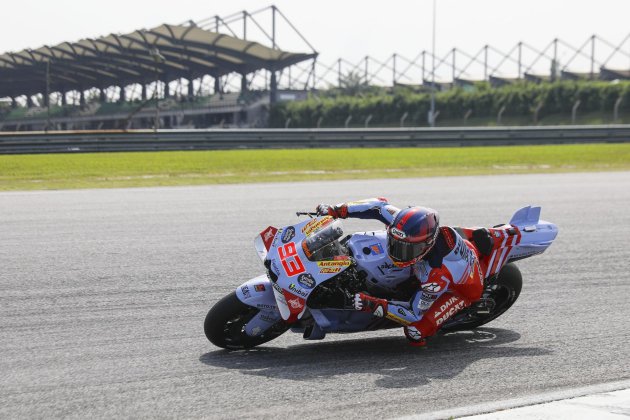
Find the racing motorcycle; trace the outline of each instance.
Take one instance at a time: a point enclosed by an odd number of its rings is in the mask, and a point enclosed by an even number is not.
[[[210,342],[219,347],[229,349],[242,349],[254,347],[274,339],[288,330],[302,334],[305,340],[321,340],[329,333],[349,333],[402,327],[399,323],[353,309],[354,293],[364,292],[377,297],[399,301],[410,301],[420,284],[409,268],[397,268],[388,256],[386,231],[370,231],[344,236],[342,222],[329,216],[318,217],[315,213],[295,213],[311,218],[279,229],[271,226],[260,233],[254,240],[256,250],[266,269],[266,273],[247,281],[212,307],[205,318],[204,331]],[[522,287],[522,275],[513,262],[543,253],[551,244],[559,232],[555,224],[540,220],[541,208],[528,206],[517,211],[508,224],[498,225],[492,228],[455,228],[462,237],[470,241],[479,250],[480,262],[484,276],[484,291],[480,299],[451,318],[442,326],[441,331],[452,331],[475,328],[496,319],[516,302]]]

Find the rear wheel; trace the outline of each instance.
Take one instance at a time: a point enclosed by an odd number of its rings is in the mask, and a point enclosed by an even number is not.
[[[272,340],[284,333],[288,329],[288,325],[280,321],[258,336],[252,337],[245,333],[245,326],[254,316],[258,314],[259,310],[241,302],[236,295],[236,292],[232,292],[214,305],[207,314],[204,324],[204,332],[209,341],[216,346],[227,349],[234,349],[232,350],[251,348]]]
[[[522,276],[518,268],[515,264],[511,263],[504,266],[495,279],[491,280],[485,288],[481,299],[470,307],[461,312],[444,325],[442,331],[456,331],[476,328],[489,322],[497,318],[510,308],[515,302],[520,294],[522,287]]]

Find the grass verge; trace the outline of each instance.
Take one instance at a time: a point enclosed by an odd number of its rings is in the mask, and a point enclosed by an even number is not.
[[[165,186],[318,180],[361,179],[392,177],[418,177],[495,174],[541,173],[630,170],[630,143],[616,144],[486,147],[439,148],[252,150],[218,151],[72,154],[24,155],[0,155],[0,190],[25,190]]]

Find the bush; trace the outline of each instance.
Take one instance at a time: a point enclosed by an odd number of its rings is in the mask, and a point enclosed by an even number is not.
[[[621,109],[630,109],[630,82],[576,81],[561,81],[557,82],[536,84],[531,82],[521,82],[499,88],[491,88],[486,82],[477,84],[472,91],[456,88],[436,93],[436,109],[440,112],[439,119],[463,119],[465,113],[470,109],[475,117],[495,117],[501,108],[505,106],[504,116],[517,117],[532,117],[536,106],[543,104],[538,116],[553,114],[570,113],[576,100],[580,100],[579,112],[612,112],[614,105],[618,98],[622,98]],[[403,114],[408,113],[407,124],[425,125],[427,114],[430,108],[430,94],[403,87],[397,87],[392,89],[375,87],[363,87],[357,95],[344,95],[344,90],[333,89],[310,95],[307,100],[298,102],[288,102],[276,104],[271,110],[270,127],[284,127],[285,121],[291,117],[291,127],[315,127],[320,119],[323,127],[343,127],[348,116],[352,116],[351,125],[362,125],[368,117],[372,115],[371,125],[398,125]]]

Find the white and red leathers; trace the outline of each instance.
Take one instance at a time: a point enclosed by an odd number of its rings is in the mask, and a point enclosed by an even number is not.
[[[483,289],[483,278],[481,271],[478,252],[474,245],[460,236],[453,228],[440,226],[434,247],[412,267],[413,273],[420,282],[420,287],[410,302],[389,301],[372,297],[364,294],[359,294],[355,299],[355,305],[357,309],[369,311],[378,316],[384,316],[405,326],[405,333],[412,342],[423,343],[423,339],[434,335],[443,324],[457,313],[481,297]],[[389,226],[400,209],[389,204],[386,199],[379,198],[341,204],[329,208],[329,214],[343,218],[377,219]]]

